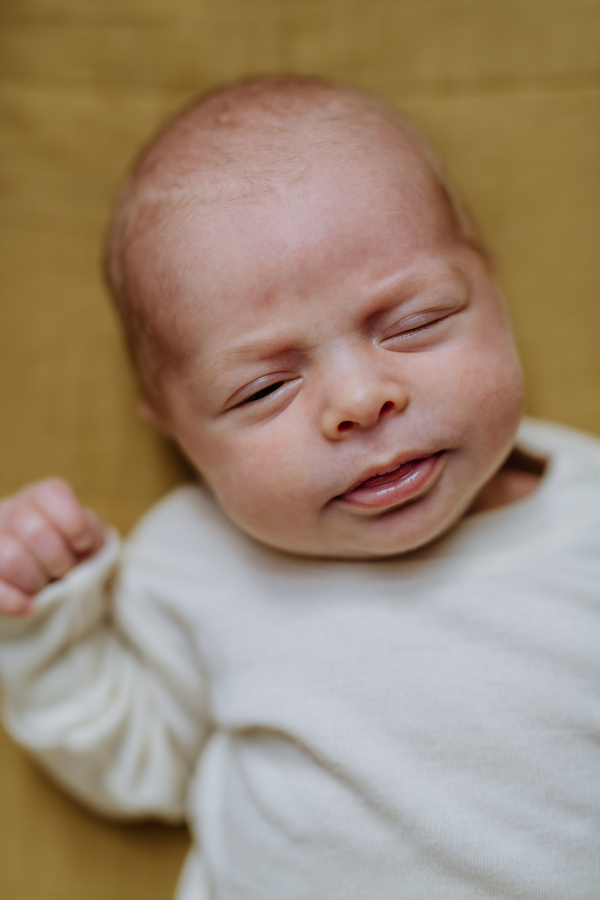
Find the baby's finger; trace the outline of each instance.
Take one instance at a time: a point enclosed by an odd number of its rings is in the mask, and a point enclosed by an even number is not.
[[[57,527],[76,554],[88,553],[94,550],[99,538],[97,524],[91,521],[88,512],[84,509],[71,486],[60,478],[52,478],[43,481],[33,486],[30,490],[30,497],[39,508],[53,523]]]
[[[4,532],[0,534],[0,580],[15,588],[29,594],[35,594],[44,588],[50,579],[40,566],[36,559],[24,544],[10,533]]]
[[[85,508],[84,512],[86,516],[88,524],[89,532],[91,539],[90,545],[85,555],[90,556],[97,552],[103,546],[105,539],[105,532],[103,524],[99,517],[91,509]]]
[[[61,533],[35,504],[31,503],[14,509],[10,519],[10,532],[22,541],[33,555],[44,571],[48,573],[51,578],[59,578],[72,568],[76,561],[75,557]]]
[[[7,497],[0,501],[0,526],[4,525],[8,521],[11,512],[14,506],[14,497]]]
[[[0,581],[0,613],[4,613],[10,615],[25,615],[31,610],[33,601],[30,595],[7,583]]]

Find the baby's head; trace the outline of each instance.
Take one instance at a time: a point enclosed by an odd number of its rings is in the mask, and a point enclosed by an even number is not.
[[[412,125],[377,100],[346,88],[300,79],[265,79],[233,86],[207,96],[170,123],[143,154],[121,196],[109,239],[108,272],[146,395],[147,415],[174,437],[234,522],[264,543],[295,553],[336,557],[379,557],[415,549],[443,533],[467,511],[511,451],[522,408],[521,376],[505,308],[475,231],[428,145]]]

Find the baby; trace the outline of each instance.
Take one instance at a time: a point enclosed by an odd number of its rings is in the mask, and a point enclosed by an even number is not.
[[[107,271],[143,387],[143,414],[178,443],[203,480],[173,492],[144,519],[119,555],[118,538],[57,479],[29,486],[0,506],[0,656],[7,728],[58,780],[91,806],[110,815],[189,820],[194,842],[178,887],[178,900],[489,900],[493,898],[598,898],[600,887],[600,441],[552,425],[523,424],[521,376],[505,308],[478,234],[429,146],[411,124],[371,96],[316,81],[280,77],[234,85],[203,98],[168,125],[143,154],[118,202],[109,240]]]

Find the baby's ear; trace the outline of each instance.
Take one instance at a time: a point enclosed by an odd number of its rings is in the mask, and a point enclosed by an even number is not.
[[[167,436],[171,436],[171,430],[168,424],[163,417],[147,399],[143,399],[138,402],[137,409],[138,413],[141,417]]]

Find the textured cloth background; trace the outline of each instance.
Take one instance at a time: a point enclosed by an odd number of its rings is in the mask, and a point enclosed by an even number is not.
[[[489,240],[512,311],[528,382],[528,412],[600,433],[600,167],[600,0],[2,0],[0,7],[0,169],[2,205],[0,211],[0,495],[34,478],[56,473],[71,479],[85,500],[124,531],[153,500],[186,475],[178,456],[135,417],[135,390],[99,273],[101,239],[117,185],[134,154],[162,120],[200,90],[240,76],[281,71],[323,75],[370,89],[413,115],[434,141]],[[158,825],[117,826],[96,820],[60,794],[4,738],[0,742],[0,899],[5,900],[156,900],[169,897],[185,847],[185,833]]]

